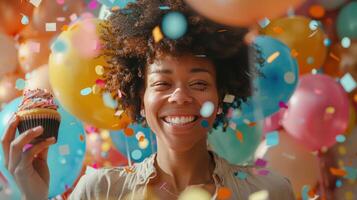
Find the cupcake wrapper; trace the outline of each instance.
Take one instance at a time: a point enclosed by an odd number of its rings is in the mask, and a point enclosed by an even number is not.
[[[56,141],[57,141],[60,122],[60,121],[53,116],[49,115],[38,115],[36,116],[27,116],[21,117],[21,119],[17,128],[18,128],[20,134],[21,134],[27,130],[38,126],[42,126],[44,130],[43,134],[42,134],[34,139],[31,143],[36,143],[40,141],[47,139],[45,138],[55,137]]]

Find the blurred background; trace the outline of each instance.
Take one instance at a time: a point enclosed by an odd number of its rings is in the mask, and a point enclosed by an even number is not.
[[[297,199],[323,199],[352,200],[357,199],[357,133],[356,120],[357,98],[357,1],[350,0],[185,0],[193,9],[212,20],[226,25],[247,27],[251,30],[246,39],[258,45],[265,60],[261,71],[266,75],[251,81],[257,92],[238,109],[229,111],[230,122],[226,133],[218,128],[209,133],[208,144],[216,153],[235,164],[253,164],[260,168],[256,174],[265,175],[271,170],[277,171],[290,179]],[[105,83],[103,75],[106,69],[105,59],[99,56],[101,49],[98,24],[110,15],[111,10],[123,9],[136,0],[0,0],[0,137],[2,135],[10,117],[17,109],[23,90],[41,88],[54,92],[62,118],[58,142],[50,148],[48,162],[51,173],[50,191],[49,198],[66,200],[81,175],[102,167],[125,166],[140,162],[156,151],[155,133],[139,124],[133,124],[111,95],[104,87]],[[167,15],[166,24],[158,25],[159,29],[152,32],[158,42],[162,37],[179,38],[186,30],[184,16],[172,17]],[[0,199],[19,199],[20,195],[15,183],[3,164],[3,155],[0,149]],[[235,98],[227,95],[224,102],[229,103]],[[162,9],[171,9],[162,4]]]

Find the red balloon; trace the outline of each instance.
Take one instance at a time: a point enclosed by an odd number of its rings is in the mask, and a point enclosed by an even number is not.
[[[336,136],[345,132],[348,126],[349,120],[349,101],[348,96],[340,84],[339,84],[332,78],[328,76],[319,74],[309,74],[301,77],[296,90],[289,101],[287,110],[285,111],[282,122],[284,127],[290,135],[311,150],[318,150],[325,146],[330,147],[336,143]]]

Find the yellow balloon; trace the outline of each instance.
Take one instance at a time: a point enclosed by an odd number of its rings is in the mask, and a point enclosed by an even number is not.
[[[300,74],[310,73],[312,69],[316,68],[316,69],[320,68],[323,64],[325,60],[327,52],[327,48],[324,43],[325,38],[326,40],[326,35],[318,24],[318,22],[305,17],[299,16],[295,16],[291,17],[280,18],[272,21],[268,26],[261,30],[261,33],[275,38],[281,41],[287,45],[291,50],[291,55],[297,58]]]
[[[106,62],[104,57],[100,56],[99,39],[99,25],[100,21],[95,19],[87,19],[78,22],[69,27],[67,30],[62,32],[54,42],[51,47],[52,52],[49,61],[49,75],[50,81],[54,94],[66,110],[83,121],[99,128],[116,130],[125,128],[131,121],[126,112],[121,113],[116,113],[117,102],[111,98],[111,95],[103,90],[103,85],[104,81],[98,68],[105,69]]]

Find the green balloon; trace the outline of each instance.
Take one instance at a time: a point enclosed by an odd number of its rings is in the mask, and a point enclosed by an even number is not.
[[[357,39],[357,3],[356,1],[352,1],[352,2],[343,7],[340,12],[338,16],[337,23],[337,31],[340,38],[341,39],[345,37],[349,37],[351,39]]]
[[[215,152],[221,157],[233,164],[243,164],[252,161],[255,152],[259,145],[261,141],[262,133],[262,123],[261,122],[253,126],[249,126],[245,124],[241,124],[237,126],[235,130],[230,127],[227,128],[226,132],[223,132],[222,127],[218,127],[217,129],[213,129],[208,135],[208,139],[209,145],[212,149]]]

